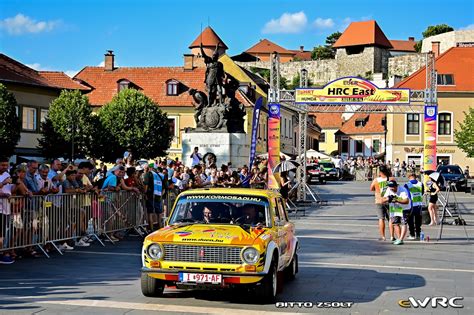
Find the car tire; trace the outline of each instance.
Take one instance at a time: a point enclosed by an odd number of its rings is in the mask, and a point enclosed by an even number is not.
[[[291,262],[286,268],[285,271],[285,275],[288,280],[290,280],[290,281],[295,279],[296,275],[298,272],[298,257],[297,253],[295,253]]]
[[[268,274],[264,276],[259,285],[256,286],[255,291],[255,297],[257,301],[262,301],[265,303],[274,303],[279,288],[278,273],[277,267],[274,259],[270,267]]]
[[[141,286],[142,294],[147,297],[159,297],[163,296],[164,286],[165,286],[163,281],[158,279],[153,278],[149,276],[145,273],[141,273]]]

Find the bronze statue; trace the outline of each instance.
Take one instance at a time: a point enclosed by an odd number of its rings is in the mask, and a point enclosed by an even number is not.
[[[197,91],[196,89],[190,89],[188,93],[192,96],[194,101],[195,101],[195,108],[196,106],[194,117],[196,123],[196,127],[200,125],[200,117],[203,110],[208,104],[207,101],[207,97],[205,93],[201,91]]]
[[[223,92],[222,83],[225,74],[224,69],[222,63],[218,61],[219,53],[218,55],[219,44],[217,44],[214,52],[211,58],[204,53],[202,42],[200,45],[201,54],[207,67],[206,71],[205,76],[206,89],[208,94],[208,102],[209,106],[214,106],[218,94],[219,98],[219,104],[222,104],[222,96]]]

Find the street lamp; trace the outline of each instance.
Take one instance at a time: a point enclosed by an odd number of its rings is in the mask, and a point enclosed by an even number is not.
[[[300,72],[300,87],[307,87],[308,83],[307,76],[308,78],[308,72],[307,70],[303,68]]]

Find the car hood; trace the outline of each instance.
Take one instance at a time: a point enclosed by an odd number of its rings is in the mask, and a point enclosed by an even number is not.
[[[153,242],[186,243],[203,243],[219,245],[252,245],[259,236],[265,233],[266,229],[250,228],[250,231],[248,232],[238,225],[189,224],[191,225],[171,225],[163,228],[147,236],[147,240]]]

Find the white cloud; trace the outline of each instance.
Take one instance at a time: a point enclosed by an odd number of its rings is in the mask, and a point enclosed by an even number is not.
[[[48,32],[52,30],[59,25],[59,21],[37,21],[20,13],[13,17],[7,18],[0,21],[0,29],[5,30],[8,34],[13,35],[19,35],[31,33],[35,33]]]
[[[280,18],[271,20],[265,24],[264,28],[262,29],[262,33],[287,33],[285,34],[294,33],[298,33],[304,30],[307,24],[307,18],[304,12],[302,11],[295,13],[286,13],[282,14]]]
[[[468,25],[464,27],[460,27],[459,30],[474,30],[474,24],[469,24],[471,25]]]
[[[317,18],[313,23],[314,27],[318,29],[329,29],[334,27],[335,23],[333,19],[331,18],[323,19],[325,18]]]
[[[105,61],[101,61],[97,66],[98,67],[104,67],[105,65]]]

